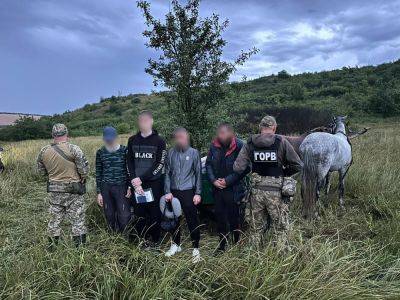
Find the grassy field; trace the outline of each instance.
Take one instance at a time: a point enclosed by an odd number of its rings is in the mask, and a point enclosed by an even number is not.
[[[296,198],[292,208],[293,231],[289,237],[293,250],[287,254],[279,253],[271,246],[260,252],[248,249],[245,245],[237,246],[218,258],[210,256],[216,245],[216,238],[203,232],[202,250],[204,262],[193,266],[190,260],[189,242],[185,241],[185,251],[174,259],[167,259],[160,255],[141,251],[118,236],[110,236],[105,230],[105,221],[95,202],[93,168],[87,198],[88,211],[89,241],[85,248],[78,250],[73,248],[67,227],[62,244],[53,254],[46,251],[47,241],[46,231],[47,205],[44,179],[35,173],[35,159],[39,150],[48,141],[41,140],[5,144],[6,151],[4,155],[7,171],[0,178],[0,299],[74,299],[91,298],[114,299],[124,298],[139,299],[307,299],[400,299],[400,158],[400,124],[375,126],[369,133],[354,140],[354,163],[350,170],[346,186],[346,211],[338,209],[336,176],[331,194],[320,202],[321,220],[313,222],[305,222],[300,217],[300,199]],[[87,155],[93,167],[95,150],[101,143],[100,138],[74,138],[73,143],[80,145]]]

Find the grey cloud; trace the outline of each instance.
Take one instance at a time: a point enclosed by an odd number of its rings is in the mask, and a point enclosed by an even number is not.
[[[141,34],[144,28],[143,20],[134,0],[100,0],[92,1],[70,0],[1,0],[0,5],[0,56],[1,72],[0,88],[5,97],[0,100],[0,110],[55,113],[78,107],[90,101],[96,101],[102,96],[109,96],[118,92],[148,92],[153,88],[150,77],[144,73],[147,59],[155,53],[144,46],[145,41]],[[321,0],[247,0],[203,0],[201,11],[202,16],[215,12],[230,20],[230,26],[225,34],[228,44],[224,55],[228,59],[232,59],[243,50],[256,46],[261,50],[232,79],[237,79],[244,75],[255,77],[266,75],[285,69],[291,72],[317,71],[359,64],[376,64],[398,58],[400,47],[400,0],[376,1],[352,0],[329,1]],[[154,13],[161,18],[168,10],[168,2],[164,0],[151,1]]]

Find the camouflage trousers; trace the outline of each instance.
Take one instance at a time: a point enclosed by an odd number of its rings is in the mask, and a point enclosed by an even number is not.
[[[290,220],[289,219],[289,205],[282,198],[281,192],[279,189],[281,182],[279,183],[280,178],[268,177],[263,177],[256,175],[258,180],[252,182],[253,186],[249,200],[248,208],[246,212],[246,217],[250,227],[250,238],[252,246],[258,247],[262,245],[264,233],[266,228],[271,235],[272,242],[275,244],[286,248],[288,242],[287,239],[287,233],[289,229]]]
[[[49,209],[50,219],[48,225],[48,232],[49,236],[60,236],[61,232],[61,223],[66,217],[70,223],[72,227],[72,236],[78,236],[86,233],[87,231],[85,224],[85,206],[84,199],[83,195],[72,194],[68,193],[50,192],[49,195],[49,200],[50,204]]]

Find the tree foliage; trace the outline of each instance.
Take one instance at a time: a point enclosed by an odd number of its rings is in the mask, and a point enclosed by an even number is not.
[[[225,85],[236,68],[243,63],[258,50],[254,49],[247,52],[243,51],[233,62],[222,60],[223,50],[227,43],[222,34],[229,24],[228,20],[221,21],[217,13],[203,19],[199,15],[200,0],[189,0],[183,5],[177,0],[171,0],[171,11],[166,14],[164,21],[159,20],[151,14],[149,1],[138,1],[137,5],[143,13],[147,27],[143,34],[148,40],[146,46],[154,49],[160,53],[157,59],[149,58],[148,67],[144,70],[153,77],[155,86],[161,85],[172,91],[167,100],[176,123],[187,128],[192,134],[198,146],[203,137],[210,129],[206,121],[208,113],[217,106],[220,101],[224,100],[227,94]]]

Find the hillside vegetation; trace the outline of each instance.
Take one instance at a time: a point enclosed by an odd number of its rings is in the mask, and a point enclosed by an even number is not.
[[[45,180],[36,173],[34,162],[39,149],[50,141],[41,140],[6,143],[4,157],[7,169],[0,177],[0,299],[193,299],[400,299],[400,187],[398,183],[400,179],[400,124],[387,125],[377,125],[367,134],[353,140],[354,162],[350,169],[346,187],[346,211],[341,211],[338,206],[336,178],[331,179],[334,184],[330,195],[323,197],[320,203],[321,220],[307,223],[300,216],[300,196],[296,197],[292,209],[293,230],[290,236],[292,251],[288,253],[280,253],[271,245],[259,252],[248,249],[246,241],[219,257],[213,257],[212,252],[217,246],[217,237],[202,231],[201,251],[205,260],[197,265],[192,264],[190,258],[190,240],[184,240],[184,252],[171,259],[166,259],[163,255],[142,251],[135,245],[129,244],[123,238],[107,234],[105,221],[100,209],[95,202],[94,175],[94,164],[95,152],[102,142],[99,137],[76,138],[71,141],[81,146],[88,157],[92,169],[86,199],[88,207],[89,242],[86,247],[76,250],[70,238],[67,226],[60,247],[53,253],[46,251],[47,244],[46,225],[48,208],[45,189]],[[166,238],[162,250],[169,248]],[[152,99],[146,99],[143,95],[143,101],[151,104]],[[122,142],[127,142],[124,135]]]
[[[349,68],[345,67],[340,70],[312,73],[305,73],[292,76],[283,70],[276,75],[268,76],[249,81],[230,84],[225,88],[229,90],[228,97],[224,101],[227,105],[219,107],[212,118],[216,120],[224,119],[231,116],[239,129],[255,123],[263,113],[274,112],[278,117],[279,121],[299,118],[285,131],[299,130],[316,115],[319,123],[332,114],[347,114],[353,119],[364,120],[368,119],[396,117],[400,116],[400,61],[374,66],[359,67]],[[164,93],[147,95],[139,94],[106,98],[95,104],[88,104],[79,109],[50,117],[45,117],[37,121],[26,119],[19,121],[16,125],[0,130],[0,140],[19,140],[49,137],[50,127],[56,122],[66,123],[70,129],[72,136],[85,136],[99,134],[103,125],[115,125],[121,133],[127,133],[135,129],[134,117],[140,110],[147,109],[153,111],[156,117],[156,126],[164,135],[170,132],[168,126],[170,117],[167,103],[163,98]],[[308,110],[292,114],[299,108]],[[291,111],[289,117],[287,107]],[[302,118],[297,117],[304,112]],[[322,119],[321,112],[325,115]]]

